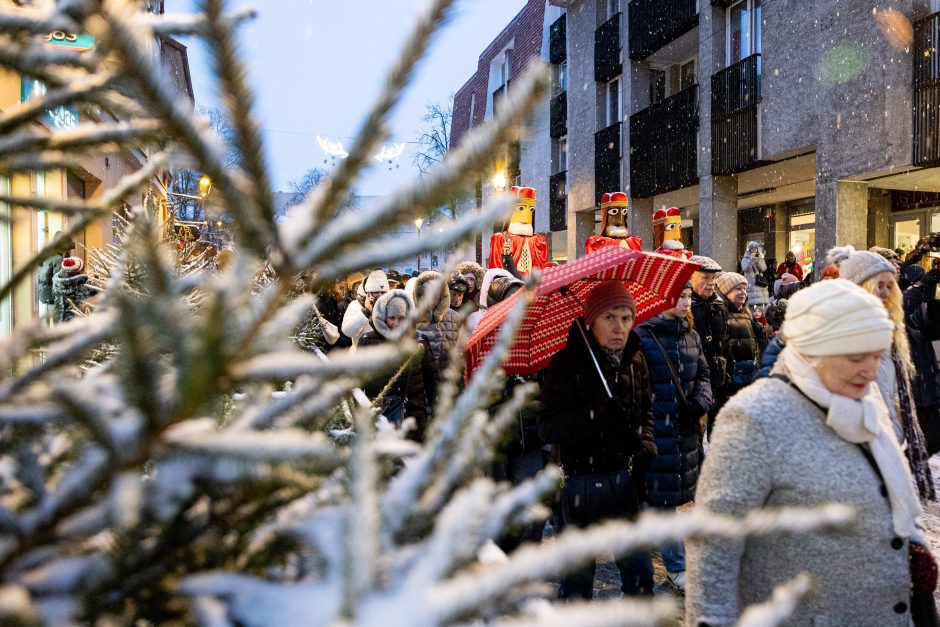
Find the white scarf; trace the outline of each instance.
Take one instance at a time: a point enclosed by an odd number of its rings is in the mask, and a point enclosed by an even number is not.
[[[894,532],[902,538],[919,537],[918,520],[922,513],[920,502],[914,489],[913,479],[906,460],[894,434],[887,408],[876,385],[871,383],[860,401],[830,392],[821,381],[816,371],[796,350],[788,346],[780,354],[774,372],[785,375],[810,399],[827,410],[826,424],[841,438],[855,444],[867,444],[885,482],[892,511]]]

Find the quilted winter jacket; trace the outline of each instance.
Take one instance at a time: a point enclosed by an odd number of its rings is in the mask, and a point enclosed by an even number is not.
[[[692,299],[692,312],[694,320],[694,327],[700,338],[708,365],[712,391],[715,398],[719,398],[728,383],[727,374],[731,357],[729,351],[728,322],[728,310],[723,299],[717,294],[713,294],[710,298],[704,299],[697,294],[693,292]]]
[[[614,398],[610,400],[575,322],[569,331],[567,346],[551,358],[542,383],[540,398],[543,408],[538,420],[539,435],[544,442],[555,445],[557,456],[567,477],[629,469],[631,458],[638,475],[645,471],[655,454],[649,374],[637,334],[631,331],[619,369],[615,369],[589,332],[588,337]]]
[[[916,375],[911,382],[915,404],[919,407],[940,407],[940,369],[932,342],[928,305],[935,289],[935,284],[921,281],[906,289],[904,295],[905,324],[910,345],[911,357],[915,366]]]
[[[676,507],[693,500],[703,455],[700,424],[695,419],[711,409],[712,399],[708,367],[700,339],[695,331],[690,332],[688,322],[683,319],[667,319],[660,314],[635,329],[641,340],[641,348],[649,370],[652,393],[652,405],[654,420],[654,437],[658,453],[647,474],[647,502],[658,507]],[[679,379],[687,401],[696,405],[693,415],[679,415],[680,399],[666,359],[652,335],[658,338],[669,357]]]
[[[450,300],[450,290],[444,285],[437,303],[429,314],[427,320],[418,324],[417,329],[428,342],[431,355],[432,369],[436,381],[441,382],[448,363],[450,351],[456,344],[462,316],[449,308]],[[425,272],[415,279],[414,298],[417,303],[423,299],[425,289],[429,287],[429,283],[436,279],[441,279],[441,275],[436,272]],[[433,403],[435,399],[428,399]]]
[[[733,303],[725,299],[728,312],[728,345],[731,358],[728,368],[728,376],[730,383],[728,391],[729,395],[749,384],[756,378],[762,350],[765,344],[764,332],[762,326],[756,322],[746,307],[741,309],[737,308]]]

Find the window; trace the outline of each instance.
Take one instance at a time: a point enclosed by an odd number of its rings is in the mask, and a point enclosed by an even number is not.
[[[604,126],[607,127],[622,120],[621,112],[620,93],[620,79],[618,77],[606,84],[604,98],[605,105]]]
[[[650,69],[649,100],[651,105],[663,100],[666,96],[666,71],[663,69]]]
[[[606,15],[607,19],[611,18],[615,15],[622,12],[621,0],[606,0],[607,8]]]
[[[475,104],[475,93],[471,93],[471,98],[469,110],[469,128],[473,128],[474,124]]]
[[[500,86],[506,86],[508,92],[508,87],[510,82],[512,61],[512,49],[507,49],[504,53],[502,62],[500,65]]]
[[[693,59],[681,65],[680,64],[679,79],[679,91],[683,90],[696,84],[696,67],[695,59]]]
[[[554,85],[554,94],[557,95],[567,91],[568,85],[568,74],[567,63],[563,62],[555,67]]]
[[[552,150],[552,172],[557,173],[568,170],[567,136],[563,136],[553,141]]]
[[[727,49],[728,65],[733,64],[750,55],[761,52],[762,14],[761,4],[762,0],[740,0],[729,8],[727,14]]]

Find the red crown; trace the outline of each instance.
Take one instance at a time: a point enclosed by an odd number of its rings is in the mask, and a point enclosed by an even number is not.
[[[667,210],[667,215],[670,216],[680,216],[681,214],[681,210],[676,207],[672,207]]]
[[[529,199],[536,200],[536,189],[529,187],[520,187],[514,186],[512,189],[513,192],[517,194],[519,198],[524,199]]]
[[[664,220],[667,216],[667,209],[659,209],[654,212],[652,220],[653,219],[653,223]]]
[[[611,197],[611,193],[603,193],[601,197],[601,203],[600,203],[602,207],[606,206],[609,202]]]
[[[607,206],[626,207],[628,202],[627,199],[627,195],[623,192],[602,193],[601,200],[601,207],[606,208]]]

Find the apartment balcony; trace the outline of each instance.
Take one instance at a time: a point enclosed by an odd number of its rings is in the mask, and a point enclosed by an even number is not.
[[[550,181],[549,218],[550,222],[549,229],[552,231],[561,231],[567,229],[567,171],[561,171],[551,176]]]
[[[622,122],[617,122],[595,134],[595,186],[596,204],[600,204],[600,198],[603,193],[621,190],[622,185],[620,173]]]
[[[606,22],[596,29],[595,34],[594,61],[596,82],[606,82],[622,73],[622,60],[621,56],[622,42],[622,13],[617,13]]]
[[[562,92],[550,100],[550,138],[558,138],[567,134],[567,92]]]
[[[665,99],[630,117],[630,189],[633,197],[644,198],[697,184],[698,180],[697,164],[699,119],[698,114],[698,85],[693,85]]]
[[[632,0],[629,4],[629,21],[628,25],[629,57],[634,60],[642,60],[695,27],[698,23],[697,0]]]
[[[759,140],[758,107],[761,100],[761,57],[759,53],[745,58],[712,76],[712,157],[711,172],[716,175],[727,175],[739,172],[761,165],[759,158]]]
[[[559,64],[567,61],[566,34],[566,14],[564,14],[549,26],[549,62],[553,64]]]
[[[912,106],[912,164],[920,166],[933,166],[940,165],[940,13],[935,13],[914,23]]]

